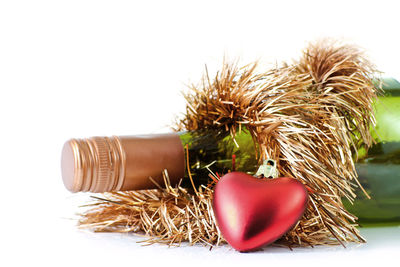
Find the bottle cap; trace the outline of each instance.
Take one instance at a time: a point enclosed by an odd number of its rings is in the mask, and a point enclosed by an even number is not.
[[[61,160],[62,176],[65,187],[72,192],[86,191],[95,192],[103,192],[120,190],[123,184],[125,173],[125,155],[118,137],[115,136],[111,137],[95,137],[84,139],[72,139],[66,142],[63,147]]]

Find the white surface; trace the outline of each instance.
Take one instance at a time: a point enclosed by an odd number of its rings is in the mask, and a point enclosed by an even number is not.
[[[64,189],[60,175],[60,152],[64,141],[72,137],[134,134],[166,131],[174,116],[184,111],[184,101],[180,94],[187,83],[199,81],[206,63],[212,75],[219,68],[224,55],[233,59],[241,58],[242,64],[259,58],[265,63],[297,58],[307,42],[323,36],[340,37],[364,47],[371,58],[386,75],[400,78],[398,65],[400,61],[398,27],[398,9],[394,1],[299,1],[274,3],[266,1],[200,1],[196,3],[187,1],[0,1],[0,127],[1,209],[0,266],[25,265],[79,265],[96,263],[97,266],[125,266],[182,265],[189,266],[201,264],[220,265],[278,264],[291,265],[330,265],[346,262],[365,264],[393,260],[400,249],[398,228],[367,229],[363,232],[370,242],[360,246],[306,249],[299,249],[292,252],[285,249],[268,248],[263,252],[241,254],[224,247],[210,251],[201,247],[189,247],[169,249],[164,246],[140,247],[133,236],[100,234],[77,231],[72,221],[61,218],[71,217],[86,196],[71,194]]]
[[[136,242],[144,239],[144,238],[129,234],[97,233],[77,229],[74,221],[63,218],[56,218],[51,215],[46,223],[42,221],[47,216],[43,216],[32,229],[23,231],[23,239],[17,240],[18,249],[11,252],[11,258],[15,259],[16,263],[28,263],[32,262],[49,265],[60,262],[64,266],[160,266],[219,266],[223,265],[244,266],[260,264],[291,266],[350,266],[354,265],[367,266],[398,266],[398,254],[400,250],[400,227],[364,228],[361,232],[369,242],[365,244],[347,244],[347,249],[341,246],[306,248],[296,248],[291,251],[285,248],[269,247],[255,253],[240,253],[234,250],[227,245],[215,248],[210,251],[208,247],[184,245],[170,248],[165,245],[158,245],[144,246]],[[19,254],[24,251],[23,257]],[[72,202],[66,198],[66,202]]]

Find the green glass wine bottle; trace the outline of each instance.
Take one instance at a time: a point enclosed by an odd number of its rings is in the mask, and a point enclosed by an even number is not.
[[[178,182],[183,176],[189,176],[189,172],[184,173],[184,162],[189,164],[190,173],[193,179],[182,179],[182,186],[192,188],[191,180],[195,182],[196,189],[200,184],[208,184],[210,180],[209,174],[222,175],[232,170],[255,174],[261,162],[256,157],[258,149],[254,144],[252,136],[244,126],[235,137],[236,143],[232,142],[232,138],[229,133],[223,130],[210,130],[187,132],[173,133],[164,135],[97,137],[82,139],[71,139],[65,143],[62,155],[62,175],[65,186],[72,192],[86,191],[95,192],[105,192],[123,190],[134,190],[154,188],[155,184],[148,177],[152,177],[160,183],[164,182],[160,170],[167,169],[174,183]],[[358,197],[352,206],[345,198],[343,201],[347,209],[358,217],[361,224],[385,223],[400,224],[400,83],[393,79],[385,79],[383,86],[385,93],[375,104],[377,123],[376,128],[371,130],[377,142],[368,152],[359,150],[359,159],[356,166],[361,184],[373,199],[367,199],[361,191],[357,193]],[[182,145],[186,152],[182,152]]]

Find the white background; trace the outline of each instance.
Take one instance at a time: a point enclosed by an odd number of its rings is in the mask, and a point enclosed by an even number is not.
[[[112,234],[97,234],[77,230],[73,218],[78,206],[86,201],[88,194],[70,194],[63,186],[60,174],[60,154],[63,142],[72,137],[86,137],[96,135],[123,135],[167,131],[175,116],[184,111],[184,102],[180,92],[190,83],[199,81],[206,63],[212,75],[220,66],[223,58],[240,59],[243,64],[259,59],[265,64],[296,59],[307,42],[322,37],[341,38],[364,48],[371,59],[385,75],[399,78],[399,10],[394,1],[240,1],[68,1],[0,1],[0,158],[1,181],[0,256],[1,266],[34,265],[152,266],[239,265],[308,265],[381,264],[397,258],[395,253],[400,251],[400,227],[362,230],[370,243],[363,245],[351,245],[346,249],[338,247],[290,250],[267,248],[262,252],[247,254],[236,253],[227,246],[210,251],[202,247],[169,248],[162,246],[143,247],[135,242],[142,239],[130,235]]]

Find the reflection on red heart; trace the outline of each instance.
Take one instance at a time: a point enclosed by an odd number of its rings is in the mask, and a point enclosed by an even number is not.
[[[232,247],[239,251],[251,251],[273,242],[279,238],[294,226],[302,216],[306,207],[308,198],[307,190],[302,183],[292,178],[258,179],[245,173],[237,172],[232,172],[223,176],[217,184],[214,192],[213,207],[219,229],[226,240]]]

